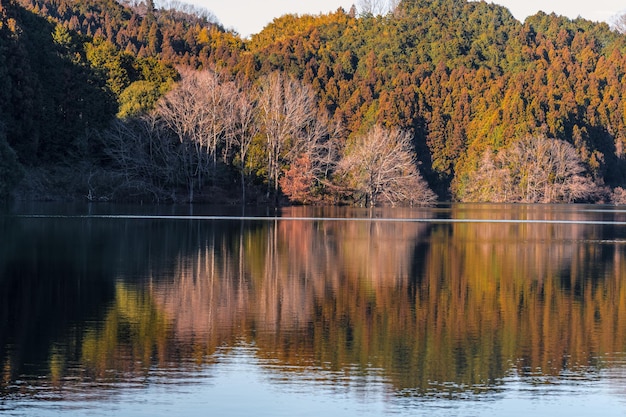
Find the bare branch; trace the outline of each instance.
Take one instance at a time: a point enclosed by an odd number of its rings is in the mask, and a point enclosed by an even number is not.
[[[416,160],[412,145],[412,137],[408,132],[397,129],[387,130],[380,126],[375,126],[365,135],[358,137],[353,148],[338,164],[338,174],[356,191],[364,195],[366,205],[375,205],[379,203],[395,204],[429,204],[436,201],[436,196],[429,188],[426,182],[417,169]]]
[[[477,202],[505,202],[546,203],[584,201],[593,197],[599,192],[598,186],[587,176],[581,160],[574,147],[565,141],[540,137],[530,137],[517,142],[499,152],[495,157],[490,149],[484,153],[480,165],[470,175],[461,200]]]
[[[276,72],[265,78],[261,85],[259,100],[260,119],[266,140],[268,183],[269,188],[274,188],[275,194],[278,190],[280,179],[284,167],[295,161],[303,153],[310,152],[315,143],[325,132],[324,127],[317,124],[315,95],[310,87],[280,73]]]
[[[218,152],[225,142],[229,119],[228,111],[233,106],[227,102],[236,100],[235,88],[232,82],[223,80],[219,74],[211,71],[198,72],[194,71],[182,72],[182,79],[178,86],[159,101],[157,108],[157,113],[164,126],[173,132],[180,142],[181,157],[182,165],[187,177],[189,192],[189,200],[193,201],[194,188],[203,186],[203,180],[216,170]],[[230,141],[226,143],[227,147],[231,145]]]

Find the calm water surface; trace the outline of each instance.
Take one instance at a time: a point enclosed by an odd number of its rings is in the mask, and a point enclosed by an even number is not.
[[[0,214],[0,414],[10,416],[251,416],[429,416],[626,415],[626,210],[605,206],[543,206],[459,205],[422,209],[383,209],[297,208],[257,210],[202,207],[91,205],[31,205],[11,207]]]

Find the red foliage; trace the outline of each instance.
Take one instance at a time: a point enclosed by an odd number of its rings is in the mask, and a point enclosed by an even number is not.
[[[306,204],[311,202],[312,198],[312,185],[314,178],[311,168],[311,162],[309,156],[305,154],[298,157],[288,170],[285,171],[284,175],[279,181],[282,192],[287,196],[292,203],[299,203]]]

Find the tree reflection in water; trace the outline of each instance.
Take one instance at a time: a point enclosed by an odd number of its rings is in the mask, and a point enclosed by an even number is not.
[[[283,220],[141,220],[108,222],[92,220],[75,223],[69,234],[81,231],[82,253],[61,252],[66,273],[55,274],[55,282],[68,273],[85,287],[78,296],[97,301],[98,314],[75,313],[71,318],[51,321],[57,329],[38,341],[48,353],[33,355],[18,327],[3,325],[1,354],[4,390],[25,372],[24,358],[37,357],[51,382],[70,384],[78,378],[121,380],[145,376],[155,367],[180,371],[217,362],[223,352],[243,344],[254,347],[256,355],[286,375],[306,373],[313,369],[350,374],[380,374],[397,393],[424,396],[455,392],[497,390],[510,375],[553,377],[573,372],[583,375],[611,365],[611,354],[626,352],[626,270],[623,266],[626,246],[614,227],[589,223],[589,213],[546,208],[458,206],[445,215],[452,218],[519,219],[537,221],[565,219],[582,223],[489,223],[432,221],[441,214],[435,209],[392,211],[396,218],[406,216],[409,221],[387,221],[385,210],[367,212],[369,220],[294,219],[308,213],[301,208],[283,212]],[[41,274],[16,270],[17,259],[32,263],[32,256],[46,256],[48,249],[27,250],[24,234],[44,238],[24,220],[20,229],[4,224],[5,231],[15,234],[18,244],[13,251],[3,250],[0,263],[5,273],[1,313],[3,321],[32,313],[34,307],[26,305],[36,291],[34,282]],[[107,285],[84,281],[94,270],[105,276]],[[102,256],[107,261],[87,270],[78,266]],[[67,289],[58,289],[59,297],[77,296]],[[55,251],[51,253],[59,260],[58,242]],[[416,216],[428,221],[412,221]]]

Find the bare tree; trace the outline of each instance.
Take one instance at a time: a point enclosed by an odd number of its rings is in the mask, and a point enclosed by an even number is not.
[[[581,159],[573,146],[565,141],[543,137],[529,137],[514,143],[494,156],[490,150],[484,153],[479,167],[469,175],[468,184],[461,197],[462,201],[546,203],[583,201],[593,198],[600,192],[599,188],[585,173],[585,169]]]
[[[194,25],[197,24],[210,23],[217,24],[218,20],[212,11],[211,11],[206,8],[181,1],[173,0],[168,1],[156,1],[159,8],[169,10],[172,12],[179,11],[178,17],[190,24]],[[131,0],[135,2],[139,0]]]
[[[132,118],[125,120],[118,120],[105,132],[107,146],[105,150],[114,163],[115,173],[113,180],[114,187],[111,193],[126,196],[131,196],[149,194],[156,201],[174,199],[172,190],[180,182],[177,152],[177,143],[160,128],[154,114],[147,114],[139,118]]]
[[[478,169],[471,173],[470,177],[463,191],[463,201],[482,202],[507,202],[512,194],[512,190],[511,177],[508,170],[502,167],[493,151],[489,147],[481,156]]]
[[[321,140],[314,141],[309,153],[313,178],[318,182],[322,184],[326,184],[332,172],[334,172],[340,157],[340,147],[341,149],[340,139],[344,133],[344,127],[339,123],[330,121],[327,114],[323,114],[318,116],[317,120],[324,128],[325,137]]]
[[[173,133],[179,142],[181,169],[184,174],[188,189],[188,198],[190,202],[194,200],[195,183],[196,179],[201,178],[203,173],[203,151],[202,147],[203,135],[198,127],[204,117],[202,107],[197,103],[200,103],[201,92],[198,86],[198,77],[188,72],[179,84],[159,101],[156,111],[162,124]]]
[[[206,75],[202,77],[202,86],[204,93],[203,107],[207,114],[206,127],[208,134],[206,138],[206,144],[209,154],[212,158],[213,172],[215,171],[217,162],[218,147],[223,143],[226,148],[230,147],[230,142],[225,140],[225,134],[228,129],[229,118],[228,120],[229,111],[237,97],[237,89],[233,82],[224,80],[219,74],[212,72],[205,72]],[[228,154],[228,148],[225,153]]]
[[[316,102],[314,93],[312,89],[296,80],[276,72],[271,74],[262,81],[259,96],[259,116],[266,142],[267,171],[268,179],[268,193],[273,188],[276,196],[279,188],[279,182],[284,166],[297,159],[302,152],[308,152],[311,148],[324,134],[324,127],[319,124],[316,115]]]
[[[585,170],[581,159],[572,145],[564,141],[542,137],[530,137],[515,143],[502,154],[503,163],[510,168],[512,180],[518,190],[517,197],[520,202],[539,202],[543,203],[580,201],[590,197],[596,193],[597,187],[592,180],[584,175]]]
[[[219,75],[211,71],[189,71],[183,73],[181,82],[176,87],[160,100],[157,106],[157,113],[164,126],[173,132],[180,142],[180,155],[181,163],[187,179],[189,195],[189,200],[193,201],[195,187],[199,188],[203,185],[203,181],[210,173],[214,173],[216,168],[218,149],[221,145],[227,129],[228,118],[226,113],[228,106],[227,101],[233,99],[234,95],[230,92],[233,88],[231,84],[220,79]]]
[[[626,13],[623,13],[613,17],[611,20],[611,25],[614,29],[620,33],[625,34],[626,34]]]
[[[341,124],[331,122],[327,113],[317,113],[314,121],[305,129],[305,133],[297,144],[289,151],[287,159],[288,163],[283,170],[283,175],[279,181],[282,192],[293,202],[306,204],[321,201],[328,196],[328,188],[332,189],[332,185],[328,178],[335,169],[339,158],[340,144],[338,139],[342,137],[343,131]]]
[[[621,187],[615,187],[611,192],[609,197],[611,202],[616,205],[626,205],[626,189],[625,189]]]
[[[260,131],[260,126],[258,122],[258,104],[250,86],[243,86],[233,90],[234,95],[233,99],[228,101],[229,104],[227,113],[228,117],[228,128],[225,139],[225,149],[224,154],[226,159],[231,145],[238,148],[238,156],[240,167],[240,176],[242,191],[242,201],[245,205],[246,200],[245,183],[247,158],[249,150],[253,141]]]
[[[364,196],[366,205],[375,205],[379,203],[398,204],[429,204],[436,201],[436,196],[430,189],[417,169],[416,159],[412,144],[412,137],[409,132],[398,129],[385,129],[377,124],[364,135],[357,137],[353,147],[348,152],[339,162],[337,173],[351,188],[356,194]]]
[[[358,5],[359,10],[361,15],[371,15],[376,16],[380,15],[383,16],[390,12],[392,12],[396,9],[399,2],[398,0],[359,0]]]

